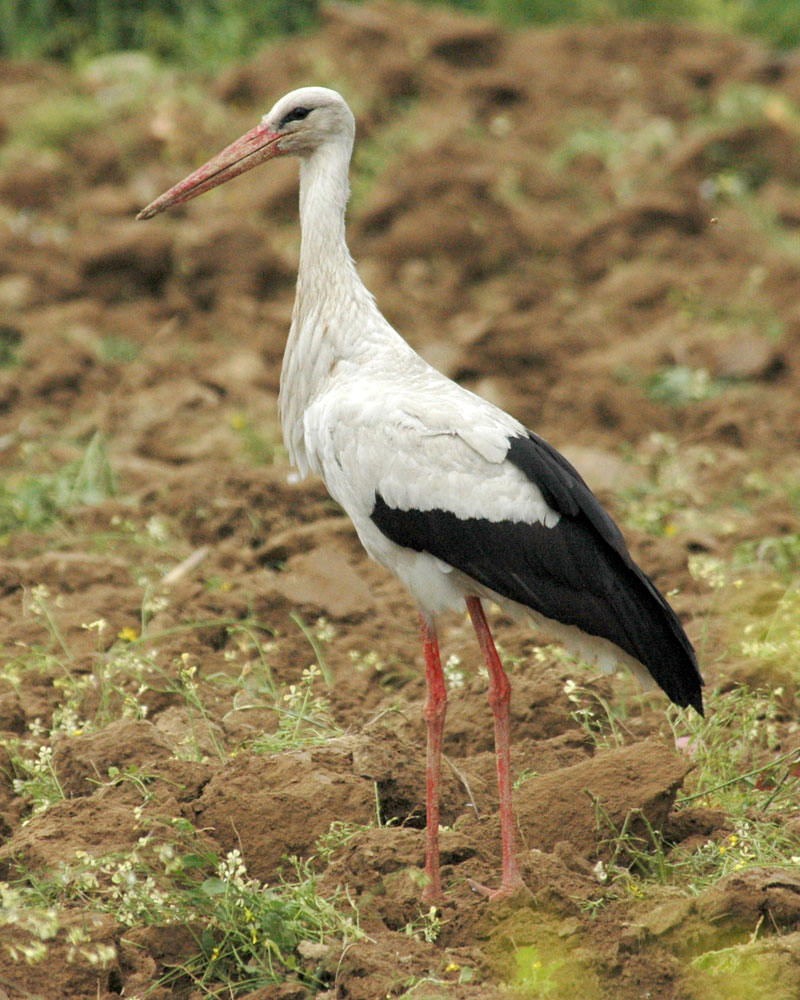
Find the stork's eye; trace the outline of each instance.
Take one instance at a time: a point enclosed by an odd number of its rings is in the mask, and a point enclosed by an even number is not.
[[[280,125],[281,129],[291,122],[304,120],[307,117],[311,110],[304,107],[297,107],[288,112],[281,121]]]

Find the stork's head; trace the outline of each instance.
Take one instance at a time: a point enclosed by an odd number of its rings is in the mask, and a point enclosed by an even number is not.
[[[343,98],[335,91],[320,87],[306,87],[291,92],[280,99],[258,125],[159,197],[139,213],[137,219],[147,219],[172,206],[189,200],[273,157],[284,155],[309,156],[324,146],[335,143],[344,146],[348,156],[353,143],[355,124],[352,113]]]
[[[355,124],[352,112],[342,97],[335,91],[320,87],[307,87],[290,92],[278,101],[262,121],[262,125],[268,128],[277,136],[276,143],[279,153],[303,156],[311,154],[323,144],[332,140],[352,144],[355,131]]]

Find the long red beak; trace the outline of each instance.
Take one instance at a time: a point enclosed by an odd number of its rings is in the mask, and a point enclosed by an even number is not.
[[[137,219],[147,219],[172,206],[189,200],[239,175],[282,152],[276,144],[281,134],[273,132],[262,123],[238,139],[202,166],[167,191],[138,213]]]

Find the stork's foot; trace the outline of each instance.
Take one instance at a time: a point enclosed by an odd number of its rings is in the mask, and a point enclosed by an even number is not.
[[[500,900],[509,898],[521,890],[528,891],[521,876],[517,873],[516,875],[502,882],[500,887],[496,889],[492,889],[472,879],[467,880],[472,890],[490,900]]]

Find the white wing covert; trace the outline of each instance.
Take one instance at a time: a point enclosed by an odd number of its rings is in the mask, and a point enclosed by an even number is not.
[[[463,518],[480,518],[490,521],[538,521],[549,525],[557,523],[559,515],[548,506],[536,484],[506,460],[510,438],[526,432],[523,426],[486,401],[462,390],[431,403],[430,396],[418,402],[410,392],[398,396],[398,386],[372,383],[367,391],[362,380],[357,397],[347,384],[326,393],[307,409],[305,416],[305,439],[312,465],[325,481],[331,493],[349,513],[369,516],[378,493],[388,505],[405,510],[444,510]]]

